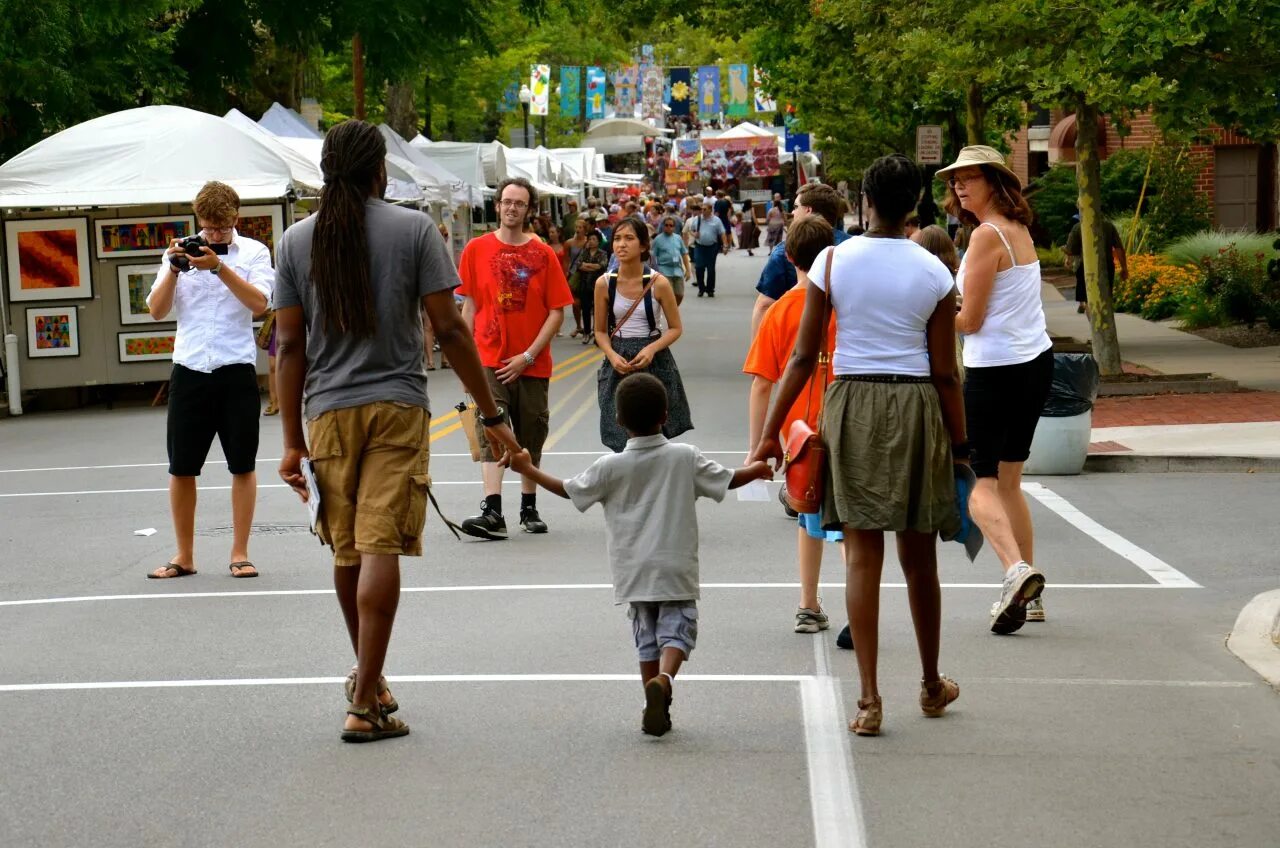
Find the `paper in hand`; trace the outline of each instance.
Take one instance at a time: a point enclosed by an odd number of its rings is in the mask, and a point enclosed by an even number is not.
[[[742,501],[767,502],[772,500],[768,488],[763,480],[756,479],[742,486],[737,489],[737,500]]]
[[[321,500],[312,460],[308,457],[301,460],[300,469],[306,483],[307,494],[306,503],[309,514],[309,522],[311,531],[315,534],[317,522],[320,512]]]

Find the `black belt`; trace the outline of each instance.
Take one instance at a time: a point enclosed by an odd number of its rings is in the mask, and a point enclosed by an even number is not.
[[[836,380],[861,382],[882,383],[932,383],[932,377],[896,374],[855,374],[853,375],[837,375]]]

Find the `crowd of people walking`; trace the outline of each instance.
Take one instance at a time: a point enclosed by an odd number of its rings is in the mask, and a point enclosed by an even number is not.
[[[571,203],[560,222],[539,213],[538,189],[524,179],[507,179],[497,189],[498,229],[468,242],[456,266],[430,217],[385,203],[385,141],[371,124],[349,120],[328,131],[322,150],[325,185],[317,213],[285,231],[274,271],[261,245],[234,232],[238,200],[228,187],[211,183],[195,202],[201,227],[231,250],[207,253],[182,270],[176,241],[162,264],[148,302],[158,320],[175,311],[178,323],[169,433],[171,499],[179,552],[149,577],[162,579],[193,575],[194,479],[216,434],[227,452],[236,522],[231,569],[237,578],[258,574],[248,555],[256,439],[251,320],[271,298],[278,363],[275,391],[285,441],[279,475],[305,500],[319,499],[314,531],[333,553],[335,588],[356,661],[345,683],[344,741],[375,741],[409,733],[382,672],[400,593],[399,557],[420,555],[430,493],[427,369],[436,345],[472,399],[484,501],[457,529],[485,541],[508,538],[502,483],[508,469],[520,475],[519,528],[530,534],[550,532],[536,500],[539,487],[586,509],[602,505],[617,602],[628,607],[645,695],[642,729],[659,737],[670,730],[674,680],[698,640],[698,532],[693,503],[781,471],[790,433],[817,432],[827,457],[808,498],[784,497],[796,526],[800,595],[793,626],[796,633],[820,633],[831,626],[817,589],[824,545],[839,544],[845,564],[847,629],[838,642],[855,650],[861,688],[851,732],[878,735],[886,715],[878,684],[880,587],[886,532],[894,533],[921,661],[920,709],[935,718],[960,696],[959,684],[941,673],[941,607],[936,542],[958,535],[967,513],[981,530],[1002,568],[1003,589],[990,610],[990,630],[1005,635],[1044,617],[1031,518],[1019,484],[1053,367],[1027,206],[1018,179],[991,147],[969,147],[940,172],[948,210],[969,233],[962,261],[945,229],[911,225],[925,186],[916,165],[901,155],[878,158],[863,175],[871,223],[858,237],[846,231],[843,198],[828,185],[806,184],[788,208],[779,194],[761,207],[747,199],[738,210],[725,192],[630,199],[620,206]],[[767,252],[749,320],[747,463],[728,469],[676,438],[694,430],[694,410],[673,351],[686,329],[681,312],[687,285],[709,299],[717,293],[716,260],[735,246],[754,256],[763,230]],[[574,338],[599,347],[599,435],[609,453],[568,481],[539,470],[549,431],[552,348],[570,309]],[[224,341],[210,350],[201,345],[213,329]]]

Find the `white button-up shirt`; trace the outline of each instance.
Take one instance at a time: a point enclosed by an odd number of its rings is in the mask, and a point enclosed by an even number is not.
[[[173,362],[207,374],[227,365],[257,363],[257,352],[252,324],[253,314],[213,272],[193,269],[178,275],[170,317],[177,322]],[[258,241],[240,236],[234,232],[227,254],[221,258],[224,263],[270,300],[274,282],[274,273],[268,248]],[[151,290],[153,295],[169,262],[164,259]]]

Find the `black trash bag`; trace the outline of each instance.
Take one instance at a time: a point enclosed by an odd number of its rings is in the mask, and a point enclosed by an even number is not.
[[[1087,353],[1055,353],[1053,375],[1050,392],[1042,412],[1042,417],[1067,417],[1079,415],[1091,410],[1099,392],[1100,373],[1094,357]]]

